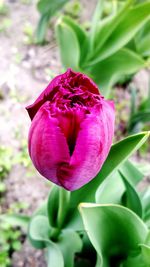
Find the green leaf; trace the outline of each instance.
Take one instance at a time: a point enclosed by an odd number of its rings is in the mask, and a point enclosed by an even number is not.
[[[96,203],[101,204],[106,204],[110,203],[117,204],[121,204],[131,209],[141,217],[142,215],[142,207],[140,199],[136,192],[134,188],[137,183],[142,179],[144,175],[131,163],[131,162],[127,161],[120,166],[119,171],[116,171],[110,176],[101,183],[96,192]],[[123,202],[122,204],[122,200],[123,198]]]
[[[54,0],[56,1],[50,0],[40,0],[37,5],[38,11],[42,14],[44,14],[49,13],[51,16],[55,14],[54,13],[58,10],[61,9],[66,2],[68,2],[68,0]]]
[[[150,2],[145,2],[145,3],[137,5],[134,7],[128,10],[128,11],[115,29],[109,37],[101,49],[97,51],[95,57],[96,57],[98,61],[102,60],[108,57],[117,51],[124,46],[131,40],[144,24],[145,23],[147,22],[150,17]]]
[[[137,50],[141,55],[145,57],[149,57],[150,55],[150,44],[149,46],[150,42],[150,32],[147,36],[143,37],[143,38],[140,42],[138,45],[137,43],[138,47],[137,45]]]
[[[144,242],[148,233],[148,230],[144,223],[140,220],[138,216],[130,210],[124,207],[117,205],[112,204],[104,205],[88,203],[84,203],[80,205],[80,211],[83,221],[85,229],[86,230],[90,240],[96,250],[98,254],[101,259],[101,263],[100,267],[105,266],[120,266],[119,264],[123,262],[128,255],[128,254],[139,250],[139,244]]]
[[[142,217],[142,205],[139,197],[136,191],[133,186],[129,183],[125,176],[120,172],[122,171],[119,171],[119,172],[124,183],[126,188],[126,192],[124,194],[122,198],[122,201],[123,205],[130,209],[134,212],[140,217]]]
[[[127,12],[127,11],[134,1],[135,0],[127,0],[122,9],[114,16],[111,16],[106,19],[102,20],[99,29],[97,31],[97,35],[95,37],[95,47],[96,51],[94,51],[94,53],[96,52],[100,53],[98,52],[100,51],[102,46],[104,46],[105,43],[109,37],[113,32],[119,24],[123,19]]]
[[[36,32],[36,41],[39,45],[40,44],[44,43],[45,36],[49,21],[50,17],[49,14],[47,15],[42,15],[38,23],[38,26]]]
[[[81,67],[84,62],[85,62],[85,58],[87,57],[89,48],[89,40],[87,34],[83,28],[78,24],[77,24],[75,20],[71,19],[70,17],[64,16],[63,15],[62,21],[72,29],[75,34],[79,44],[80,48],[80,60],[79,65],[81,65]],[[71,42],[70,45],[72,45]]]
[[[48,247],[47,250],[47,256],[46,254],[47,258],[46,256],[47,260],[47,267],[65,267],[64,262],[63,256],[59,248],[55,243],[51,242]]]
[[[150,122],[150,108],[149,110],[138,112],[133,115],[130,120],[130,122],[129,129],[132,130],[137,123],[143,123]]]
[[[150,20],[149,20],[135,37],[135,42],[137,51],[144,56],[146,56],[146,57],[150,55],[150,30],[149,32],[150,26]]]
[[[46,32],[50,18],[55,15],[56,12],[61,9],[68,0],[54,0],[56,1],[50,0],[40,0],[37,5],[38,10],[41,14],[40,21],[39,19],[38,26],[36,31],[36,35],[37,43],[42,44],[44,41]]]
[[[58,243],[57,243],[63,255],[64,260],[65,264],[65,267],[73,267],[74,265],[74,263],[75,253],[80,252],[82,248],[82,242],[79,236],[76,232],[74,232],[71,230],[67,231],[63,231],[59,238]]]
[[[145,191],[141,193],[141,198],[143,209],[143,220],[147,222],[148,220],[150,223],[150,185]]]
[[[57,23],[56,30],[56,34],[59,46],[61,58],[63,64],[66,68],[70,67],[76,70],[78,70],[80,58],[80,48],[78,40],[76,34],[70,26],[62,21],[60,21]]]
[[[144,132],[142,133],[141,133],[129,136],[122,140],[112,146],[108,156],[99,174],[98,173],[98,178],[103,180],[107,177],[117,169],[118,169],[123,162],[128,159],[131,155],[143,145],[149,136],[149,132]],[[94,183],[98,182],[98,179],[94,179],[93,182]]]
[[[82,229],[82,226],[78,212],[76,209],[76,207],[79,203],[88,201],[93,202],[95,202],[95,193],[99,186],[107,177],[120,168],[121,164],[125,162],[147,139],[149,137],[149,133],[148,132],[145,132],[130,136],[117,143],[112,146],[108,156],[102,168],[97,176],[90,182],[78,190],[74,191],[71,194],[70,207],[70,215],[68,219],[68,227],[73,227],[76,229]]]
[[[17,226],[22,227],[26,230],[28,226],[30,219],[30,217],[26,215],[12,214],[4,214],[0,215],[0,221],[5,222],[11,225],[12,226]]]
[[[104,0],[98,0],[97,3],[92,19],[91,26],[90,36],[91,42],[91,49],[95,48],[94,47],[94,43],[95,37],[97,30],[97,26],[99,22],[100,18],[101,19],[103,12],[104,4]]]
[[[93,65],[89,66],[86,67],[86,69],[91,75],[95,82],[98,84],[103,95],[108,96],[110,87],[111,87],[119,80],[121,76],[126,75],[132,74],[144,67],[145,63],[145,62],[139,55],[132,51],[126,48],[123,48],[110,57]]]
[[[121,173],[125,176],[128,182],[133,186],[135,186],[143,179],[144,175],[144,174],[138,166],[137,166],[132,162],[128,160],[122,164],[120,169]]]
[[[69,17],[65,16],[62,17],[62,22],[71,27],[72,29],[75,33],[79,43],[81,49],[87,37],[87,35],[84,29],[83,28],[82,29],[80,25],[76,23],[77,22]]]
[[[31,243],[35,248],[40,249],[47,247],[49,245],[51,245],[50,236],[51,229],[49,225],[48,218],[45,218],[47,217],[41,215],[37,215],[32,218],[29,225],[28,234],[29,239]]]
[[[115,172],[102,182],[98,188],[96,192],[95,199],[96,197],[96,203],[101,204],[113,203],[114,204],[120,204],[122,195],[125,191],[125,187],[120,175],[121,174],[117,171],[115,171]]]
[[[142,255],[146,264],[147,264],[147,267],[149,267],[150,265],[150,246],[144,245],[146,244],[142,244],[140,245],[142,250]]]
[[[144,244],[139,244],[140,250],[141,251],[135,254],[136,253],[134,253],[130,255],[129,256],[122,266],[125,267],[134,267],[132,266],[141,267],[149,267],[150,265],[150,247],[147,243],[147,237],[146,240]]]

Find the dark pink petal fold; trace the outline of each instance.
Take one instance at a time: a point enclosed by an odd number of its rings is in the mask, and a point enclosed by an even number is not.
[[[32,119],[31,126],[29,133],[29,150],[30,156],[37,170],[45,177],[55,183],[71,191],[79,188],[94,178],[100,170],[109,152],[112,142],[114,131],[114,121],[115,117],[114,112],[114,105],[112,101],[105,100],[100,94],[97,87],[93,82],[93,81],[83,74],[74,72],[70,69],[65,73],[58,76],[53,80],[33,104],[27,107],[30,118]]]

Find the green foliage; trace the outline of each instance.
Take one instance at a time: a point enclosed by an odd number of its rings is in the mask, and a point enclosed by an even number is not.
[[[21,164],[25,167],[28,168],[31,166],[31,162],[28,155],[27,143],[24,139],[22,140],[21,141],[21,146],[19,151],[14,157],[12,149],[9,148],[5,146],[1,146],[0,149],[0,202],[1,200],[1,196],[6,190],[5,179],[15,164]]]
[[[118,205],[110,204],[90,204],[86,203],[80,205],[80,210],[84,225],[88,235],[92,243],[95,248],[99,258],[99,266],[118,266],[127,267],[134,266],[141,267],[143,266],[148,267],[149,263],[145,258],[140,248],[141,244],[148,245],[145,243],[148,235],[148,229],[141,219],[138,218],[135,213],[124,207]],[[150,247],[148,246],[146,247],[150,250]]]
[[[6,176],[7,176],[10,171],[12,167],[12,150],[9,148],[7,148],[3,146],[1,146],[0,149],[0,203],[1,201],[1,196],[5,193],[6,189],[5,181],[4,180]]]
[[[144,129],[144,128],[147,124],[148,127],[150,124],[150,80],[149,83],[149,88],[148,93],[146,98],[142,99],[139,105],[137,107],[137,102],[138,96],[136,88],[135,89],[132,85],[131,88],[131,105],[130,116],[129,120],[128,129],[129,133],[134,133]]]
[[[13,228],[7,222],[3,223],[1,221],[0,230],[0,266],[3,267],[7,267],[11,266],[11,256],[14,251],[16,251],[20,250],[21,246],[21,234],[20,230]]]
[[[0,266],[3,267],[7,267],[11,266],[11,257],[13,252],[19,250],[21,247],[21,242],[22,234],[18,227],[18,226],[24,228],[26,231],[29,221],[29,217],[27,216],[20,215],[14,214],[20,212],[20,210],[27,208],[25,203],[20,203],[16,202],[18,203],[12,203],[7,211],[7,214],[1,214],[2,210],[0,208]],[[14,157],[13,152],[10,148],[3,146],[0,147],[0,204],[1,204],[5,196],[5,191],[6,193],[7,188],[5,184],[5,180],[7,176],[12,169],[13,165],[17,163],[22,164],[27,167],[28,166],[27,162],[29,162],[28,156],[27,153],[27,147],[26,143],[22,143],[22,148],[21,150],[16,157]]]
[[[2,20],[0,26],[0,33],[3,32],[5,32],[5,34],[8,30],[8,28],[9,30],[12,24],[12,22],[9,18],[5,18],[3,19]]]
[[[50,18],[56,14],[56,12],[60,10],[68,1],[69,0],[54,0],[56,1],[50,0],[39,0],[37,6],[39,12],[41,16],[38,25],[36,35],[37,43],[42,44],[43,44],[45,40],[45,36],[48,25]]]
[[[1,0],[0,5],[0,16],[4,16],[8,15],[9,9],[6,3],[4,2],[6,1]]]
[[[36,43],[35,42],[34,35],[34,31],[32,26],[33,25],[28,22],[26,22],[24,26],[23,30],[25,37],[24,38],[24,42],[29,45]]]
[[[110,267],[108,266],[129,267],[133,266],[142,267],[148,267],[149,261],[150,240],[148,236],[150,221],[150,209],[149,200],[150,191],[139,193],[136,189],[137,184],[143,179],[143,173],[128,159],[147,139],[150,134],[146,132],[131,136],[113,145],[106,161],[97,177],[89,183],[78,190],[71,193],[63,189],[54,186],[51,191],[48,200],[47,205],[42,206],[33,216],[30,221],[28,235],[32,245],[36,248],[41,249],[45,249],[46,252],[47,266],[53,267],[58,266],[66,267],[81,266]],[[78,210],[79,203],[81,216]],[[84,204],[80,204],[82,202],[88,202]]]
[[[85,31],[83,27],[72,19],[63,15],[61,19],[59,19],[56,28],[56,34],[59,46],[62,63],[65,68],[71,67],[78,71],[82,71],[92,77],[99,86],[104,95],[108,96],[109,89],[116,83],[127,76],[135,73],[142,68],[148,66],[149,62],[147,60],[149,53],[149,33],[148,29],[150,18],[150,1],[144,1],[143,3],[135,4],[133,0],[129,0],[117,7],[116,11],[114,11],[106,17],[104,15],[104,7],[105,5],[103,0],[99,0],[91,24],[90,30]]]
[[[64,12],[68,15],[75,18],[79,17],[80,14],[83,9],[82,5],[81,7],[81,2],[79,0],[75,0],[70,2],[69,0],[68,2],[65,6],[64,8]]]

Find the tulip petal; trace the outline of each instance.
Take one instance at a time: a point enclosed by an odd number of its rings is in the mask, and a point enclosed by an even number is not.
[[[63,74],[61,74],[55,77],[49,84],[46,88],[40,95],[33,104],[26,107],[26,108],[31,119],[32,120],[39,109],[46,101],[50,101],[53,97],[57,91],[60,84],[62,84],[64,87],[69,84],[73,86],[79,86],[77,85],[83,86],[89,90],[91,92],[99,95],[99,91],[98,88],[92,80],[85,75],[77,72],[75,72],[71,69],[69,69]]]
[[[68,145],[66,139],[59,126],[59,123],[57,119],[50,116],[49,109],[49,103],[46,102],[40,109],[36,114],[31,124],[29,135],[29,150],[30,156],[35,166],[40,173],[48,179],[57,184],[61,186],[61,181],[58,180],[57,175],[57,170],[60,166],[65,165],[65,166],[69,164],[70,158],[69,150]]]
[[[59,167],[57,175],[66,189],[71,190],[69,191],[75,190],[87,183],[95,177],[101,168],[109,152],[112,141],[113,134],[114,130],[114,112],[113,108],[112,103],[106,102],[103,104],[99,115],[95,114],[96,113],[86,115],[86,119],[81,123],[80,130],[78,135],[74,152],[70,160],[70,166],[64,165]]]
[[[46,88],[40,95],[33,104],[30,105],[26,107],[26,111],[27,110],[29,115],[31,119],[32,120],[37,112],[40,108],[46,101],[50,100],[50,99],[55,93],[57,89],[57,87],[61,79],[61,76],[63,75],[59,75],[55,77],[49,84]],[[55,87],[55,91],[54,89]]]

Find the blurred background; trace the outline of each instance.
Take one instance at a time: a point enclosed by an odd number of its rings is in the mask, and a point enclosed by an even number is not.
[[[103,1],[73,0],[42,0],[38,1],[30,0],[0,0],[0,215],[5,213],[10,214],[16,213],[30,215],[47,196],[51,185],[35,171],[28,155],[27,146],[27,139],[30,120],[25,109],[26,105],[32,103],[53,77],[65,71],[67,67],[71,67],[75,70],[88,74],[98,85],[103,94],[108,98],[114,98],[116,109],[116,124],[114,142],[130,134],[150,129],[150,11],[146,5],[149,1],[127,1],[107,0]],[[0,223],[0,267],[12,266],[17,267],[42,267],[47,266],[40,251],[35,251],[26,240],[26,234],[22,228],[12,227],[13,222],[6,221]],[[141,163],[141,168],[145,168],[145,182],[140,186],[147,186],[149,179],[150,144],[147,142],[134,157],[133,161]]]

